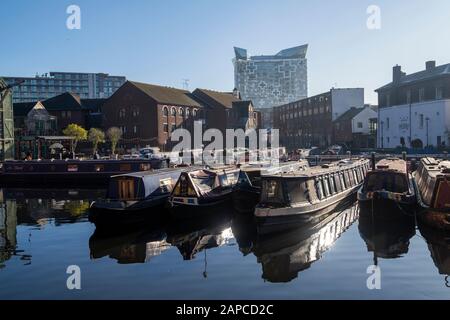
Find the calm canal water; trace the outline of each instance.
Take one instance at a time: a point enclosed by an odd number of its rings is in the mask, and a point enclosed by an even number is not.
[[[405,215],[402,219],[389,222],[374,221],[361,213],[356,203],[339,212],[335,212],[319,223],[276,234],[260,234],[249,217],[232,214],[217,216],[209,221],[198,221],[165,224],[143,227],[139,230],[117,231],[107,234],[98,232],[87,219],[89,202],[104,194],[102,190],[13,190],[3,189],[0,193],[1,200],[0,219],[0,299],[410,299],[450,299],[450,279],[446,283],[446,275],[450,273],[450,234],[444,234],[416,225],[414,220]],[[367,290],[367,268],[376,262],[381,268],[381,290]],[[69,265],[78,265],[81,270],[81,290],[68,290],[66,286],[67,275],[66,270]]]

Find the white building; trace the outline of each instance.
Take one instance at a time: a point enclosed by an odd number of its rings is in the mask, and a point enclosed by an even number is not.
[[[408,75],[402,72],[400,65],[393,68],[393,81],[377,90],[379,103],[377,143],[379,148],[395,148],[400,146],[410,148],[421,148],[428,146],[442,148],[450,146],[450,64],[436,66],[435,61],[427,61],[425,70]]]
[[[384,108],[379,110],[379,119],[378,146],[382,148],[393,148],[404,145],[411,148],[415,140],[415,147],[426,146],[450,146],[449,136],[450,118],[450,99],[445,100],[430,101],[405,105],[394,106],[389,108]]]

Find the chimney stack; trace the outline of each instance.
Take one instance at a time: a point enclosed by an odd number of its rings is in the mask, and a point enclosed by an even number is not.
[[[393,67],[393,83],[397,83],[401,81],[400,80],[403,74],[401,70],[401,66],[397,65]]]
[[[435,68],[436,66],[436,61],[427,61],[426,64],[426,70],[431,70]]]
[[[240,92],[236,89],[238,88],[234,88],[233,92],[233,96],[238,99],[242,99],[241,98]]]

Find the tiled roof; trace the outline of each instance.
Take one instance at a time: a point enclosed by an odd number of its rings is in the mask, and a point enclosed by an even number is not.
[[[161,86],[143,83],[131,81],[127,81],[129,82],[156,101],[157,103],[164,104],[170,104],[184,106],[188,106],[201,107],[201,105],[191,97],[191,93],[189,91],[180,89]]]
[[[395,86],[399,86],[410,84],[417,82],[426,80],[446,75],[450,77],[450,64],[444,64],[446,65],[437,66],[429,70],[425,70],[411,74],[401,77],[399,82]],[[395,87],[393,82],[388,84],[377,89],[376,91],[388,89]]]
[[[226,108],[232,108],[233,103],[242,101],[236,97],[230,92],[221,92],[204,89],[196,89],[193,93],[194,96],[199,99],[203,102],[209,104],[213,104],[216,106],[220,106]],[[205,97],[207,100],[209,101],[205,101]]]

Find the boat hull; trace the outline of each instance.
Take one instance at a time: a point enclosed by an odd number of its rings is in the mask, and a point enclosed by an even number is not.
[[[256,207],[260,200],[261,192],[261,188],[255,187],[247,187],[245,188],[236,188],[232,195],[233,206],[236,212],[240,213],[245,214],[253,213]]]

